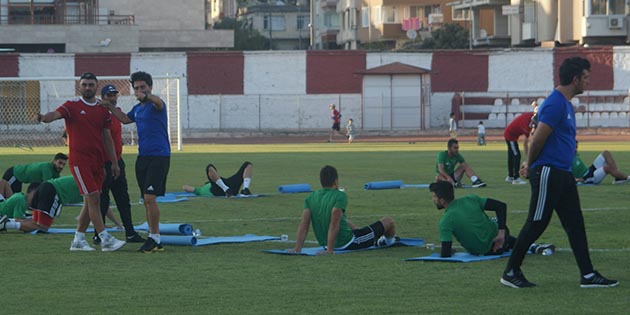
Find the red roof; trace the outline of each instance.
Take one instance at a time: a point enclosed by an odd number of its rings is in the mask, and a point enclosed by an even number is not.
[[[380,75],[407,74],[412,74],[417,75],[426,74],[431,72],[430,70],[405,64],[399,62],[395,62],[389,64],[357,72],[357,73],[365,75],[373,75],[371,74]]]

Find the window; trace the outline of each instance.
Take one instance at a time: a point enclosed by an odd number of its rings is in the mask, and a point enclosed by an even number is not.
[[[626,15],[625,8],[625,0],[591,0],[591,15]]]
[[[285,17],[283,16],[271,16],[271,30],[274,31],[284,31],[286,28],[285,21]],[[264,19],[264,28],[265,30],[269,30],[269,16],[265,14]]]
[[[362,28],[368,28],[370,24],[369,13],[369,7],[362,7],[361,10],[361,24]]]
[[[381,6],[375,6],[373,9],[372,13],[371,11],[371,18],[374,23],[374,24],[378,25],[382,24],[381,13]]]
[[[458,9],[452,8],[452,20],[455,21],[466,21],[470,20],[470,10],[468,9]]]
[[[383,7],[382,8],[383,17],[382,19],[384,23],[396,23],[397,21],[396,8],[395,6],[389,7],[390,6],[385,6]]]
[[[307,15],[301,15],[297,16],[297,29],[300,30],[308,29],[309,28],[308,24],[310,23],[310,17]]]
[[[326,28],[333,29],[339,29],[339,15],[335,12],[326,12],[323,17],[324,21],[323,24]]]

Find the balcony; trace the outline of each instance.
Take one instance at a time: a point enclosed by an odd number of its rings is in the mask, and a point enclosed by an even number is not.
[[[321,8],[335,11],[337,7],[338,0],[321,0],[320,3]]]
[[[360,2],[358,5],[358,0],[339,0],[336,6],[338,12],[340,13],[346,11],[344,10],[353,9],[358,9],[360,6]]]
[[[29,15],[0,15],[0,24],[5,25],[73,25],[77,24],[94,25],[105,25],[109,24],[118,25],[135,25],[135,19],[134,15],[62,15],[58,16],[52,15],[37,15],[33,16]]]

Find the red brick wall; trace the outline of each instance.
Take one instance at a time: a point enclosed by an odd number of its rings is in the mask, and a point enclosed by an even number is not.
[[[244,88],[244,55],[240,52],[201,52],[197,53],[188,53],[187,57],[188,91],[189,95],[228,94],[234,94],[238,95],[243,94]]]
[[[433,54],[432,65],[431,83],[433,92],[468,91],[476,91],[485,92],[488,88],[488,56],[482,52],[475,51],[471,52],[467,51],[438,51]]]
[[[366,55],[364,51],[307,51],[306,59],[306,94],[313,94],[340,93],[361,93],[362,89],[362,76],[355,73],[366,69]]]
[[[586,88],[589,90],[609,90],[614,88],[613,54],[613,50],[612,47],[585,48],[580,47],[576,48],[565,48],[555,49],[553,58],[554,78],[554,85],[556,86],[560,84],[558,71],[560,66],[565,59],[576,56],[588,59],[591,64],[590,85]]]
[[[0,77],[19,77],[19,54],[0,54]]]

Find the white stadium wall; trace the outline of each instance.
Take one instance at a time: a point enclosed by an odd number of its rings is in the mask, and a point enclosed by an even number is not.
[[[553,89],[554,84],[553,77],[554,72],[553,65],[553,55],[550,50],[534,50],[532,51],[520,51],[490,54],[488,64],[488,92],[499,91],[503,92],[508,91],[534,91],[549,90]]]

